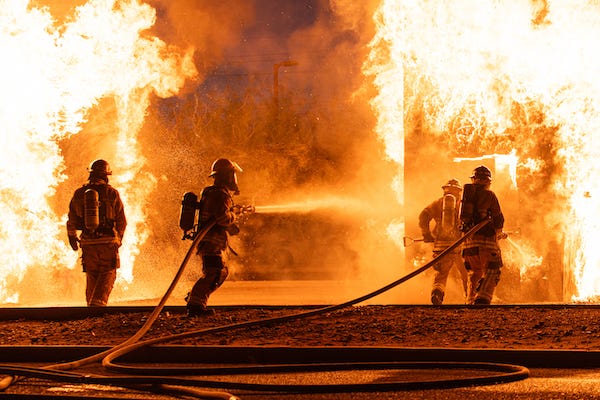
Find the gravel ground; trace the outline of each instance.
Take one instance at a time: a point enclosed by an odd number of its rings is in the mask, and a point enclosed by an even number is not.
[[[280,346],[367,346],[530,349],[559,349],[600,350],[600,309],[592,306],[540,306],[494,306],[482,307],[369,305],[352,307],[309,317],[305,317],[281,323],[274,323],[248,328],[238,328],[219,333],[206,334],[166,344],[246,346],[251,345]],[[6,345],[116,345],[134,335],[147,320],[149,313],[132,312],[102,315],[74,320],[52,321],[38,321],[22,320],[0,321],[0,344]],[[143,339],[159,337],[237,323],[294,314],[307,311],[301,308],[246,308],[217,308],[214,316],[190,318],[179,312],[162,312]]]

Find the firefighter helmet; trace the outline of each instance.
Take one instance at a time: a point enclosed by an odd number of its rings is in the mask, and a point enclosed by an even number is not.
[[[103,175],[111,175],[112,173],[108,162],[102,159],[97,159],[90,164],[89,171],[90,173],[94,173],[102,176]]]
[[[230,160],[224,158],[220,158],[215,161],[212,165],[211,170],[209,177],[213,177],[215,181],[215,185],[222,185],[229,189],[235,194],[239,194],[239,190],[237,178],[237,172],[242,172],[242,168],[236,163]]]
[[[236,163],[228,159],[221,158],[213,162],[211,169],[210,177],[228,172],[242,172],[241,167]]]
[[[486,180],[491,181],[492,177],[492,174],[490,170],[486,167],[482,165],[474,169],[471,177],[472,179],[481,180]]]
[[[460,183],[457,179],[453,178],[454,179],[450,179],[447,183],[442,186],[442,189],[447,190],[454,190],[461,191],[462,189],[462,187]]]

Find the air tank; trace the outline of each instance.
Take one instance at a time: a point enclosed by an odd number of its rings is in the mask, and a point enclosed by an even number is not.
[[[197,207],[198,201],[198,197],[195,193],[191,192],[186,192],[183,197],[181,204],[180,218],[179,223],[180,228],[185,232],[189,231],[193,229],[195,224]]]
[[[85,229],[91,231],[95,231],[98,227],[100,222],[99,219],[99,196],[97,191],[93,189],[87,189],[84,194],[84,223]]]

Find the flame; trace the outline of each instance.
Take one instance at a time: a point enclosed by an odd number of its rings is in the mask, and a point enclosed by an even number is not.
[[[411,133],[403,128],[419,118],[423,130],[437,134],[460,155],[470,156],[494,153],[515,154],[520,161],[517,167],[521,179],[546,179],[543,190],[556,204],[545,204],[544,224],[534,241],[554,239],[565,246],[564,261],[565,275],[575,287],[567,290],[572,299],[594,298],[600,294],[600,250],[595,241],[600,225],[600,194],[595,184],[600,176],[600,145],[594,136],[600,129],[600,57],[596,57],[597,49],[596,39],[600,34],[600,5],[586,0],[561,1],[539,0],[523,1],[513,0],[491,1],[450,0],[440,1],[382,0],[374,17],[376,35],[370,44],[371,54],[364,67],[365,74],[372,77],[379,94],[371,103],[378,117],[377,130],[387,147],[389,157],[403,169],[402,140]],[[403,176],[400,172],[395,185],[401,200]]]
[[[55,268],[75,268],[77,256],[66,244],[64,227],[68,204],[59,204],[54,211],[52,202],[58,185],[68,179],[64,172],[66,168],[59,144],[82,131],[92,109],[105,99],[111,99],[117,111],[113,128],[114,150],[103,148],[92,149],[98,157],[114,152],[109,161],[114,172],[111,182],[120,192],[126,208],[128,226],[122,248],[118,284],[125,285],[133,280],[133,263],[148,234],[145,225],[144,203],[154,187],[156,179],[144,171],[144,159],[136,139],[152,94],[163,97],[175,95],[186,79],[195,75],[190,51],[184,52],[170,47],[146,31],[154,24],[156,16],[154,8],[135,0],[91,0],[76,8],[65,24],[57,26],[48,9],[34,7],[26,1],[0,0],[0,45],[3,61],[0,67],[0,86],[2,90],[0,119],[3,130],[0,146],[0,213],[3,219],[0,229],[0,250],[3,255],[3,266],[0,270],[0,303],[19,302],[19,294],[14,288],[28,271]],[[84,170],[72,177],[83,183],[88,173]]]

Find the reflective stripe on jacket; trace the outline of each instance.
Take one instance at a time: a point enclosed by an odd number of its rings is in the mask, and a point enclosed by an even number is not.
[[[431,220],[434,220],[435,224],[434,231],[435,240],[434,245],[434,251],[441,251],[445,249],[455,242],[460,236],[460,232],[458,228],[459,204],[457,199],[455,207],[454,229],[449,232],[442,232],[442,223],[443,201],[444,197],[441,197],[430,204],[419,214],[419,226],[423,234],[430,231],[429,225]]]

